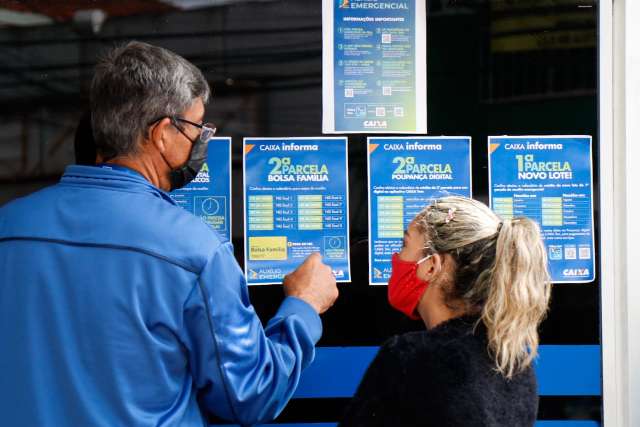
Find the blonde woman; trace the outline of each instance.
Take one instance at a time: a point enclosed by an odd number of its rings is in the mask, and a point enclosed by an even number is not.
[[[538,401],[536,380],[532,364],[537,354],[539,325],[547,310],[550,296],[550,282],[545,251],[538,226],[527,218],[501,219],[482,203],[467,198],[448,197],[437,200],[418,214],[406,231],[402,251],[393,257],[388,291],[390,304],[410,317],[423,320],[427,330],[394,337],[384,344],[365,375],[341,425],[346,426],[531,426],[535,423]]]

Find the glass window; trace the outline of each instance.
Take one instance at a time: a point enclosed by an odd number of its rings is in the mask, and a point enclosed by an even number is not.
[[[242,214],[242,138],[250,136],[320,136],[322,128],[322,9],[319,0],[170,0],[113,2],[89,0],[69,2],[1,2],[0,17],[0,204],[56,182],[66,165],[73,163],[73,138],[79,119],[88,106],[88,90],[94,64],[103,50],[130,40],[144,41],[171,49],[199,66],[214,89],[204,120],[218,125],[218,135],[233,137],[233,240],[239,263],[243,263]],[[487,139],[488,135],[584,134],[593,136],[596,242],[598,249],[598,174],[597,1],[591,0],[428,0],[427,5],[427,103],[429,135],[472,135],[473,195],[481,201],[488,202]],[[386,287],[368,287],[367,242],[366,135],[349,135],[349,147],[351,250],[353,283],[341,286],[340,302],[324,316],[325,330],[320,346],[378,346],[391,335],[424,327],[391,310],[386,300]],[[595,283],[555,285],[551,310],[542,328],[541,345],[599,345],[599,278]],[[539,419],[601,419],[601,396],[541,396]],[[290,422],[336,422],[349,399],[338,398],[294,399],[278,420]],[[274,314],[283,294],[279,287],[251,288],[252,301],[264,321]]]

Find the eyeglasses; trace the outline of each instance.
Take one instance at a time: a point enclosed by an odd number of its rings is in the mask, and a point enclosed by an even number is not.
[[[191,139],[178,124],[177,122],[181,122],[189,124],[200,129],[199,141],[206,142],[215,135],[217,129],[214,123],[208,123],[198,124],[182,118],[174,116],[171,116],[170,119],[173,126],[177,129],[189,140],[190,140],[194,145],[196,141]]]
[[[200,124],[175,116],[168,116],[170,120],[172,125],[188,139],[192,144],[196,144],[196,140],[192,140],[184,131],[181,126],[178,125],[178,122],[186,123],[196,127],[200,129],[200,134],[198,138],[201,142],[206,142],[216,134],[217,129],[215,124],[211,123],[204,123]],[[150,122],[148,126],[154,125],[167,116],[164,116]]]

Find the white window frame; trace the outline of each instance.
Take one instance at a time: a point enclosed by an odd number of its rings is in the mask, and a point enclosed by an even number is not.
[[[640,161],[640,24],[640,0],[600,0],[599,5],[599,94],[600,226],[602,371],[603,375],[603,423],[605,427],[616,426],[627,427],[640,426],[640,279],[640,214],[640,165],[634,164]]]

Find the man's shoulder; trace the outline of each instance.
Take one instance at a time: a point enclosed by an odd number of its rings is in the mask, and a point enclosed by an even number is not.
[[[26,205],[36,203],[40,200],[45,199],[49,197],[51,192],[56,190],[58,184],[54,184],[37,190],[32,193],[18,197],[9,201],[3,205],[0,205],[0,212],[7,213],[12,212],[16,209]]]
[[[104,200],[104,212],[111,212],[111,216],[107,214],[96,218],[97,222],[105,227],[105,240],[111,239],[106,234],[112,235],[114,240],[118,240],[124,245],[155,253],[180,262],[197,271],[201,270],[211,256],[224,242],[223,238],[200,218],[167,200],[150,194],[135,194],[125,199],[117,198]]]
[[[163,198],[151,193],[103,190],[88,187],[72,188],[58,184],[11,202],[0,208],[0,238],[33,238],[42,240],[86,244],[135,250],[171,260],[194,271],[200,271],[211,256],[224,242],[221,236],[201,219]]]
[[[3,231],[7,232],[10,226],[15,226],[23,222],[28,221],[28,217],[30,213],[35,213],[39,212],[41,208],[55,198],[54,196],[57,186],[53,185],[42,189],[35,192],[12,200],[1,206],[0,207],[0,237]]]
[[[175,241],[181,241],[190,246],[199,247],[208,252],[211,249],[212,245],[216,247],[224,243],[224,239],[201,218],[196,216],[181,207],[160,199],[155,199],[146,203],[148,203],[143,212],[138,212],[134,219],[139,222],[141,228],[149,228],[155,235],[168,237]]]

